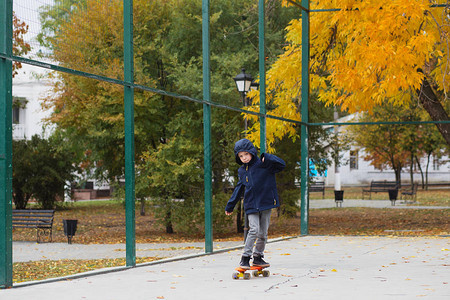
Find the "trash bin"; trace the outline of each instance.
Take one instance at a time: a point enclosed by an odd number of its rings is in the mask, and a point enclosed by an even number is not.
[[[344,192],[343,190],[334,190],[336,206],[338,207],[338,206],[342,207],[343,198]]]
[[[68,238],[68,244],[71,244],[72,242],[72,238],[75,234],[77,229],[77,221],[79,220],[68,220],[64,219],[63,222],[64,229],[64,233]]]
[[[390,189],[389,191],[388,189],[389,199],[391,201],[391,205],[394,206],[395,206],[395,201],[397,200],[398,194],[398,189]]]

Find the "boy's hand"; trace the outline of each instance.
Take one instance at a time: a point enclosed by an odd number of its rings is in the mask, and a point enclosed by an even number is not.
[[[232,215],[232,212],[225,211],[225,214],[228,216]]]

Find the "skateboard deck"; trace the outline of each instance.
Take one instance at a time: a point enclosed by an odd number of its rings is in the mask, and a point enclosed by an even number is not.
[[[242,278],[246,280],[250,279],[250,274],[253,274],[254,277],[257,277],[261,275],[264,277],[266,277],[270,276],[270,271],[268,270],[264,270],[269,267],[254,266],[250,266],[252,267],[249,269],[244,269],[240,267],[238,267],[234,270],[238,271],[232,274],[232,279],[237,279]],[[246,272],[249,271],[249,273]]]

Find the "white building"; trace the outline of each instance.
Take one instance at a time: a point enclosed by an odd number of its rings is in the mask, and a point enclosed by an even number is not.
[[[380,181],[381,180],[395,181],[395,174],[393,170],[380,170],[371,165],[369,161],[364,160],[365,153],[363,148],[352,147],[352,150],[344,152],[344,160],[349,162],[345,166],[341,166],[339,170],[342,185],[347,186],[369,185],[372,180]],[[428,172],[428,183],[450,182],[450,164],[448,158],[441,158],[431,157]],[[325,184],[332,187],[335,183],[335,169],[333,164],[328,170],[327,175],[325,178]],[[410,170],[408,165],[407,167],[403,168],[401,174],[401,179],[403,183],[410,183]],[[422,181],[420,170],[416,168],[413,173],[415,183],[421,183]],[[421,161],[422,170],[425,177],[426,160],[424,157]]]
[[[334,164],[328,168],[326,177],[324,177],[325,185],[330,186],[334,186],[336,181],[340,179],[341,184],[345,186],[368,186],[372,180],[377,181],[385,180],[392,181],[396,180],[394,171],[392,169],[384,170],[376,169],[369,161],[363,160],[366,154],[363,148],[356,146],[351,146],[350,150],[343,153],[343,160],[346,164],[339,168],[339,174],[337,177]],[[446,157],[439,158],[431,156],[428,171],[428,183],[435,183],[450,182],[450,159]],[[410,184],[410,167],[407,166],[402,169],[401,176],[402,183]],[[418,183],[422,183],[422,177],[419,169],[416,167],[413,172],[414,182]],[[357,122],[356,115],[351,115],[337,120],[341,123],[350,122]],[[427,159],[422,157],[421,162],[422,171],[425,177]]]
[[[22,68],[18,70],[18,74],[13,79],[12,91],[13,99],[13,139],[31,139],[32,136],[36,134],[46,138],[51,132],[51,128],[45,128],[43,120],[50,115],[50,111],[44,111],[41,106],[43,97],[44,99],[50,92],[50,81],[43,76],[48,70],[24,64],[22,64]]]

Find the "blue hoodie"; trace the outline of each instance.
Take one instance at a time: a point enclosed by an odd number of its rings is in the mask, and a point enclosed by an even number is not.
[[[244,194],[244,209],[246,214],[250,214],[278,207],[280,206],[276,185],[275,174],[283,170],[286,166],[284,161],[280,158],[274,155],[266,153],[261,154],[261,160],[257,155],[257,151],[251,142],[246,139],[242,139],[236,142],[234,149],[236,162],[242,166],[238,169],[239,181],[234,190],[232,195],[227,204],[225,210],[231,213],[239,200]],[[252,155],[252,160],[247,164],[243,164],[238,155],[238,153],[243,151],[248,152]],[[264,162],[261,161],[264,157]]]

